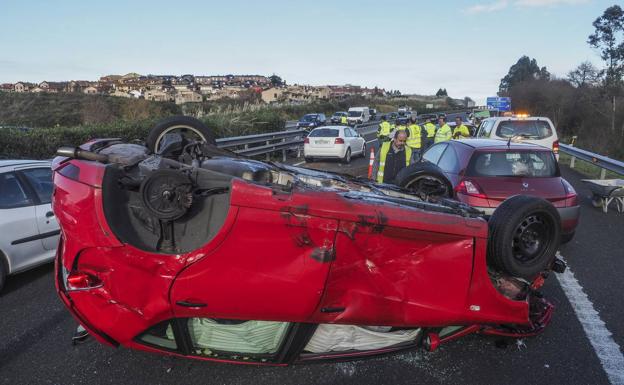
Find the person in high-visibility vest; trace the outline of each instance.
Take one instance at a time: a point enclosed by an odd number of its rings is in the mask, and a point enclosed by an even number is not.
[[[407,131],[407,119],[402,117],[397,119],[394,128],[396,131],[403,130]]]
[[[412,150],[409,146],[406,146],[407,136],[407,132],[403,130],[395,131],[394,137],[391,141],[382,143],[374,160],[372,176],[377,183],[394,183],[395,178],[401,169],[408,166],[413,163]]]
[[[453,135],[452,135],[454,139],[459,139],[466,138],[470,137],[470,132],[468,128],[468,127],[463,124],[461,117],[456,117],[455,120],[456,125],[453,131]]]
[[[452,130],[448,124],[447,125],[444,117],[439,117],[438,121],[439,125],[439,126],[436,132],[434,140],[434,143],[439,143],[445,141],[451,140],[452,138]]]
[[[390,135],[392,128],[385,115],[381,117],[382,121],[379,125],[379,128],[377,136],[380,142],[390,141]]]
[[[408,138],[406,144],[408,146],[412,149],[413,153],[416,160],[420,159],[423,140],[423,136],[424,132],[420,125],[416,124],[416,117],[412,117],[410,123],[407,127]]]
[[[425,122],[422,127],[423,127],[426,132],[426,141],[424,145],[423,146],[424,150],[431,146],[433,143],[436,131],[436,125],[431,122],[431,118],[427,117],[429,118],[426,118]]]
[[[340,121],[342,125],[348,125],[348,120],[346,115],[342,115]]]

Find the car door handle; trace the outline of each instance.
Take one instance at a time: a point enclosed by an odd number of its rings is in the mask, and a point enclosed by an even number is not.
[[[204,303],[199,303],[187,301],[178,301],[175,303],[179,306],[188,307],[205,307],[208,305]]]
[[[54,216],[54,213],[51,211],[50,211],[45,214],[46,218],[49,218]]]

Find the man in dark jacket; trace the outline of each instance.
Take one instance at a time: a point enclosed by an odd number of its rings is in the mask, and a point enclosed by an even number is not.
[[[383,142],[377,152],[373,166],[372,177],[379,183],[394,183],[395,178],[399,171],[413,162],[412,149],[406,145],[407,137],[407,132],[404,130],[396,130],[394,134],[392,141],[388,142]]]

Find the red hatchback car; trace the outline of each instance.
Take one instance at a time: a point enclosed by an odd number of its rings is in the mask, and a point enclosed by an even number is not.
[[[549,322],[553,308],[537,291],[551,270],[560,271],[566,267],[555,257],[560,235],[558,212],[544,199],[517,196],[502,203],[500,211],[487,218],[467,205],[450,200],[425,201],[403,189],[359,179],[280,164],[245,159],[216,148],[210,140],[189,142],[181,135],[166,132],[163,128],[148,147],[111,140],[96,140],[77,148],[62,148],[54,162],[53,207],[63,231],[56,259],[56,283],[59,297],[81,325],[101,343],[206,360],[277,365],[326,359],[345,359],[422,346],[431,350],[442,342],[474,332],[518,337],[538,334]],[[540,218],[545,234],[538,244],[528,242],[519,252],[508,238],[517,232],[529,234],[522,224],[528,218]],[[206,128],[195,120],[170,119],[165,127],[188,127],[201,134]]]
[[[504,200],[515,195],[526,195],[539,197],[548,200],[556,207],[561,219],[562,243],[571,241],[579,221],[580,208],[576,192],[569,182],[562,177],[554,154],[550,149],[531,144],[485,139],[465,139],[439,143],[434,145],[424,153],[422,163],[413,166],[397,176],[400,185],[409,188],[419,181],[416,175],[423,172],[435,174],[435,169],[428,166],[436,165],[449,182],[447,193],[454,198],[482,211],[487,215],[491,215]]]

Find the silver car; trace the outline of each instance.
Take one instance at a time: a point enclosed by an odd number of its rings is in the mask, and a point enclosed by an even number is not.
[[[51,168],[50,162],[46,161],[16,160],[0,160],[0,291],[3,286],[7,276],[53,260],[59,239],[60,229],[51,208],[51,197],[53,189]]]

